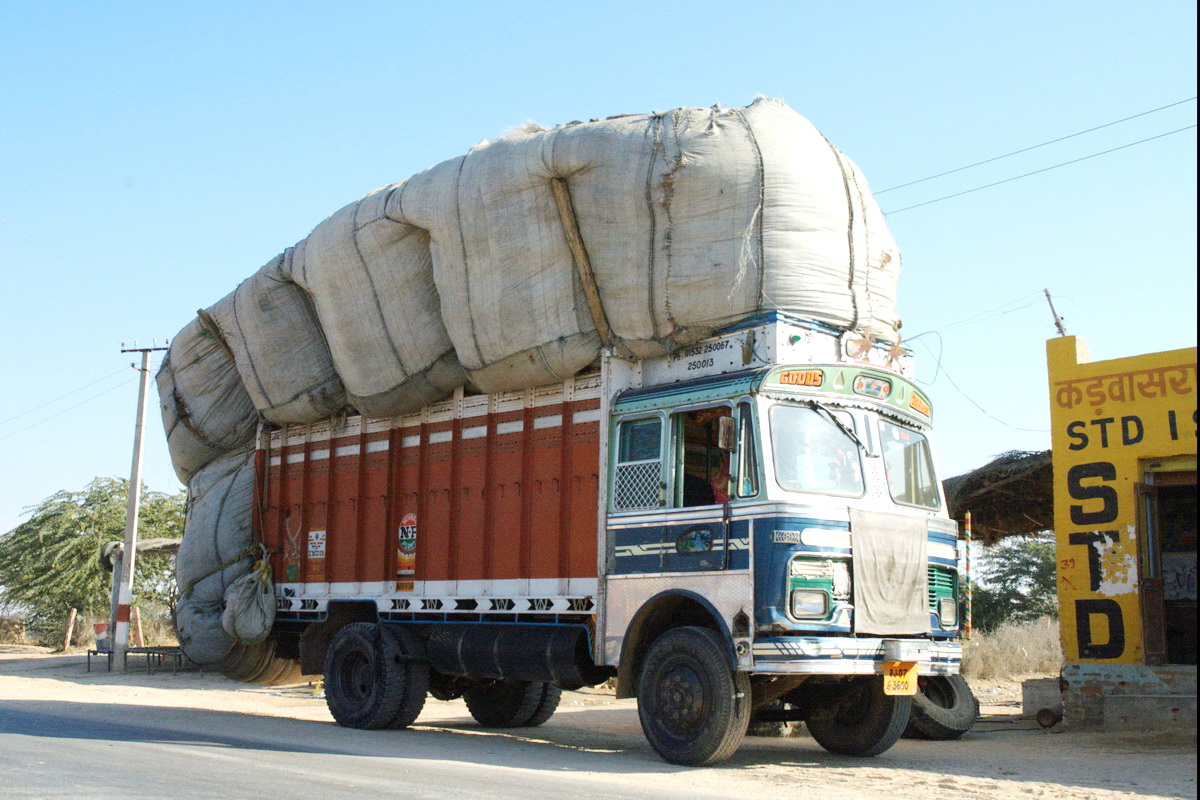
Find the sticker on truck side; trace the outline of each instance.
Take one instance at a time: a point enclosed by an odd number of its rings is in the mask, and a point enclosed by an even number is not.
[[[321,559],[325,558],[326,550],[326,531],[320,530],[318,531],[309,531],[308,538],[307,557],[310,559]]]
[[[410,576],[415,574],[415,562],[417,535],[418,528],[416,515],[412,513],[406,513],[401,519],[398,531],[397,568],[397,576]]]

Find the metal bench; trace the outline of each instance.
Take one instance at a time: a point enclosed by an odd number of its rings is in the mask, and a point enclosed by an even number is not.
[[[171,658],[173,674],[177,673],[183,662],[184,656],[180,648],[176,646],[156,646],[154,647],[131,647],[126,650],[127,657],[137,655],[146,656],[146,668],[147,674],[153,672],[155,667],[162,667],[166,658]],[[112,650],[92,649],[87,651],[87,672],[91,671],[91,661],[93,656],[106,656],[110,672],[112,670]],[[126,671],[129,667],[127,662]]]

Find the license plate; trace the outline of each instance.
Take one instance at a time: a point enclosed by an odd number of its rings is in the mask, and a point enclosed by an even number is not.
[[[912,696],[917,693],[918,683],[918,662],[884,661],[884,690],[886,695],[905,695]]]

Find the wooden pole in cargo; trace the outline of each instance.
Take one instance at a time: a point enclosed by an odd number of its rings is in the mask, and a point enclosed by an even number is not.
[[[136,563],[137,526],[141,491],[141,463],[144,446],[145,415],[147,404],[151,352],[166,349],[165,347],[136,348],[121,350],[121,352],[141,352],[139,399],[135,427],[135,435],[130,479],[129,484],[125,534],[113,645],[113,666],[121,672],[125,669],[130,630],[130,608],[132,600],[132,587]]]
[[[588,305],[592,317],[603,346],[609,349],[613,344],[613,335],[605,313],[588,254],[582,238],[567,186],[566,181],[560,178],[552,178],[550,182],[553,195],[568,244]]]

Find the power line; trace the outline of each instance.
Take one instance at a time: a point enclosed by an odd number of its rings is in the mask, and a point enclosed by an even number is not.
[[[884,212],[885,215],[891,215],[916,208],[950,199],[1007,183],[1042,173],[1114,152],[1196,128],[1196,124],[1106,150],[1006,179],[902,208]]]
[[[1194,101],[1198,98],[1194,96],[1189,98],[1157,108],[1064,136],[1045,142],[1014,151],[930,176],[874,192],[875,196],[888,192],[924,182],[1023,153],[1128,121],[1189,102]]]
[[[904,342],[909,343],[929,334],[937,333],[976,322],[980,322],[993,317],[1003,316],[1029,307],[1036,304],[1035,302],[1023,302],[1041,296],[1041,292],[1036,292],[1007,302],[991,309],[982,311],[970,316],[904,339]],[[1024,303],[1011,309],[1016,303]]]
[[[0,426],[59,401],[94,385],[124,372],[124,368],[70,391],[53,399],[8,418],[0,421]]]
[[[937,368],[933,379],[928,382],[918,381],[924,385],[931,385],[936,379],[939,374],[944,374],[953,387],[966,399],[987,417],[998,423],[1014,430],[1025,432],[1048,433],[1050,429],[1032,429],[1016,426],[991,414],[969,395],[956,383],[942,364],[941,337],[936,331],[930,331],[939,337],[939,352],[935,357]],[[935,355],[927,343],[922,342],[931,355]]]
[[[128,380],[119,384],[76,404],[19,430],[15,431],[0,438],[1,442],[16,435],[46,422],[112,392],[129,384],[138,379],[138,375]]]

